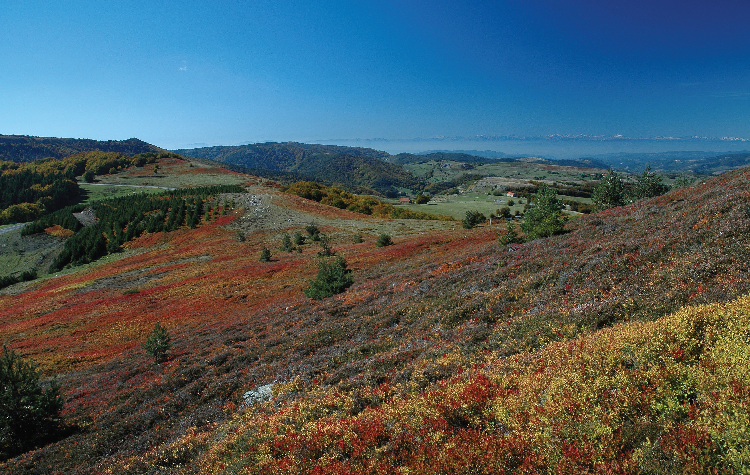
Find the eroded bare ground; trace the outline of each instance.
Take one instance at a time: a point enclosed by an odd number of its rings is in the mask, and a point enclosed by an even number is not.
[[[330,208],[310,201],[310,207],[321,212],[308,212],[297,210],[284,203],[286,196],[263,187],[250,187],[247,194],[230,194],[225,197],[234,201],[235,207],[244,208],[245,212],[240,218],[231,223],[228,227],[248,234],[260,231],[279,233],[297,230],[303,231],[305,226],[313,224],[320,228],[335,228],[335,231],[327,233],[333,238],[356,234],[375,235],[386,233],[394,237],[455,229],[458,223],[445,221],[404,219],[381,219],[349,212],[329,213]],[[330,214],[340,214],[336,217],[329,217]]]

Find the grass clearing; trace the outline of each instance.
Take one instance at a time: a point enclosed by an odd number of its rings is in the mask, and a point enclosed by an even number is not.
[[[443,214],[452,216],[459,220],[464,218],[467,211],[478,211],[486,216],[496,212],[500,208],[507,205],[510,198],[494,196],[481,193],[472,193],[470,192],[457,195],[437,195],[427,204],[418,205],[413,203],[398,205],[407,207],[416,211],[422,211],[439,215]],[[513,198],[515,205],[510,207],[513,214],[517,211],[522,211],[526,203],[525,199]],[[395,200],[391,203],[396,204]]]

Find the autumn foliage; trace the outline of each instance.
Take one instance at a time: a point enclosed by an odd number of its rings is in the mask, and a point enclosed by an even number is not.
[[[82,429],[63,439],[3,463],[3,473],[79,473],[84,474],[203,473],[744,473],[750,465],[747,431],[750,424],[750,270],[746,264],[750,235],[750,170],[739,170],[660,196],[568,221],[563,234],[529,242],[497,244],[503,226],[397,236],[392,246],[374,247],[377,231],[355,244],[352,231],[334,224],[343,211],[270,190],[274,199],[310,216],[330,238],[356,279],[346,291],[320,300],[308,299],[303,291],[317,275],[317,246],[303,246],[300,253],[276,253],[270,262],[259,262],[260,251],[301,228],[255,230],[239,243],[234,228],[244,215],[237,209],[194,228],[144,233],[127,244],[128,256],[73,273],[36,282],[13,295],[0,294],[0,329],[9,347],[39,362],[43,380],[57,374],[65,404],[62,416]],[[169,328],[173,346],[168,361],[154,366],[140,346],[158,321]],[[260,387],[269,392],[269,399],[245,398]]]

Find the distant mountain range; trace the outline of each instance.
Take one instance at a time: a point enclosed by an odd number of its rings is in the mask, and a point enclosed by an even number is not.
[[[703,175],[715,175],[746,166],[750,165],[750,152],[732,153],[719,154],[710,152],[690,151],[674,151],[672,152],[646,153],[624,153],[596,155],[590,159],[606,163],[616,169],[632,172],[640,172],[648,166],[653,170],[664,173],[680,173],[691,172]]]
[[[29,162],[37,159],[50,157],[61,159],[77,153],[94,151],[117,152],[127,155],[132,155],[149,152],[164,152],[165,150],[135,138],[119,141],[115,140],[103,141],[84,139],[41,137],[13,135],[0,135],[0,161]]]

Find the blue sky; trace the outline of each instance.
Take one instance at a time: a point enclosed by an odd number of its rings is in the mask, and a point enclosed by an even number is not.
[[[101,139],[137,138],[167,148],[269,141],[310,141],[381,138],[395,140],[441,136],[586,134],[590,135],[750,137],[750,1],[499,0],[490,2],[426,1],[190,1],[3,1],[0,18],[0,133]]]

